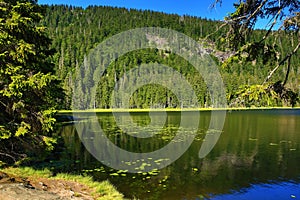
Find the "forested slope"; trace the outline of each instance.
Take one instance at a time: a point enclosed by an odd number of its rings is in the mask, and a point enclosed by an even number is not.
[[[41,23],[47,27],[49,35],[53,40],[53,47],[57,52],[53,58],[56,65],[57,75],[62,79],[69,98],[66,107],[67,109],[71,104],[72,89],[74,85],[75,72],[83,63],[90,50],[94,48],[105,39],[123,31],[141,27],[159,27],[173,29],[183,33],[201,43],[210,53],[218,65],[225,84],[229,105],[236,106],[275,106],[290,105],[290,103],[270,96],[264,99],[260,98],[256,100],[246,103],[235,103],[235,95],[249,85],[261,84],[269,73],[277,63],[264,59],[265,55],[262,55],[256,60],[243,65],[238,59],[225,66],[222,62],[231,53],[224,42],[224,37],[228,31],[226,26],[219,30],[222,22],[215,21],[189,16],[181,16],[173,14],[167,14],[145,10],[139,10],[120,8],[91,6],[85,9],[67,6],[45,6],[46,12],[46,17]],[[171,66],[185,76],[188,81],[192,84],[198,98],[201,107],[207,107],[211,105],[211,101],[206,87],[200,74],[196,73],[191,65],[180,57],[166,51],[163,52],[156,49],[145,49],[131,52],[120,58],[106,71],[107,75],[102,78],[98,89],[96,102],[93,107],[100,108],[110,108],[110,94],[114,87],[114,83],[128,70],[142,63],[158,63]],[[155,105],[157,107],[180,107],[179,103],[172,92],[165,88],[158,85],[149,85],[141,88],[131,96],[131,107],[144,108]],[[279,34],[279,37],[271,37],[265,42],[280,50],[283,56],[287,49],[291,47],[296,39],[288,33],[274,31],[272,35]],[[291,70],[287,87],[299,94],[300,77],[299,52],[298,55],[291,60]],[[282,74],[287,69],[283,68],[276,73],[272,78],[272,82],[285,79]],[[248,38],[249,41],[257,40],[265,33],[264,30],[257,30],[252,34],[252,38]],[[79,90],[85,90],[84,86],[89,85],[88,80],[83,79],[81,87],[75,87]],[[265,53],[272,53],[272,49],[267,49]],[[77,98],[86,98],[83,93]],[[242,59],[247,59],[247,54]]]

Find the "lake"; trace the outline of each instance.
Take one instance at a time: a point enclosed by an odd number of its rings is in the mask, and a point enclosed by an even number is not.
[[[150,171],[143,170],[149,165],[146,159],[126,161],[119,161],[130,166],[135,164],[140,166],[140,173],[130,173],[125,170],[113,169],[104,165],[92,156],[86,149],[80,139],[90,139],[93,145],[97,145],[98,130],[89,130],[93,134],[87,138],[78,135],[74,124],[62,126],[60,132],[65,146],[60,154],[60,161],[68,161],[68,167],[60,170],[70,170],[93,176],[95,180],[109,179],[126,198],[151,199],[164,199],[168,200],[181,199],[231,199],[291,199],[300,198],[300,109],[277,109],[275,110],[257,110],[227,111],[224,127],[219,139],[210,153],[205,158],[199,158],[199,151],[205,138],[210,121],[211,111],[201,111],[198,129],[194,130],[184,129],[185,133],[188,137],[189,133],[194,131],[196,135],[190,146],[183,155],[169,165],[160,169],[159,165],[169,158],[163,157],[151,161],[158,166]],[[84,119],[75,123],[81,125],[90,121],[100,124],[108,139],[119,147],[128,151],[138,153],[145,153],[155,151],[169,144],[175,137],[180,128],[181,112],[169,112],[162,114],[157,112],[150,117],[148,112],[143,113],[131,113],[129,118],[138,126],[153,134],[151,138],[140,138],[127,134],[124,130],[117,126],[114,115],[110,113],[98,113],[96,119],[91,117],[87,114],[83,117]],[[161,116],[164,116],[165,121],[161,127],[150,121],[161,121]],[[199,112],[188,112],[191,122]],[[118,117],[125,122],[129,117],[119,112]],[[186,137],[181,137],[180,142]],[[129,127],[128,131],[134,130]],[[154,159],[149,157],[148,160]],[[135,134],[139,134],[138,130]]]

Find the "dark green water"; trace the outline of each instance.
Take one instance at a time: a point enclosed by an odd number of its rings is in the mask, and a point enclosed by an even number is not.
[[[165,168],[147,173],[133,174],[111,169],[103,165],[86,151],[78,136],[74,124],[62,127],[61,134],[67,147],[61,159],[68,159],[70,163],[69,167],[73,169],[92,176],[97,180],[109,179],[127,198],[152,199],[251,199],[300,199],[300,110],[276,110],[272,111],[236,111],[228,112],[222,134],[213,150],[203,159],[198,158],[198,154],[210,121],[210,112],[201,112],[199,126],[195,140],[186,152],[177,160]],[[158,149],[169,143],[179,129],[180,112],[169,112],[164,128],[156,127],[147,127],[158,134],[146,139],[133,137],[125,133],[117,127],[112,114],[98,114],[98,121],[109,139],[122,148],[134,152],[150,152]],[[147,125],[151,119],[147,113],[132,113],[131,117],[135,123],[142,127]],[[195,113],[190,113],[192,120]],[[142,159],[135,162],[143,163]],[[97,131],[93,134],[97,137]],[[156,113],[153,117],[160,114]]]

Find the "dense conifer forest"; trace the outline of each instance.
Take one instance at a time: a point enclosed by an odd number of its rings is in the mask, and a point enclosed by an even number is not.
[[[277,57],[286,55],[289,49],[296,45],[298,35],[292,32],[272,31],[271,35],[264,43],[265,49],[257,59],[253,60],[249,58],[251,54],[232,59],[228,63],[228,57],[235,52],[224,40],[229,28],[225,26],[221,26],[222,22],[190,16],[181,16],[174,14],[168,14],[146,10],[141,10],[96,6],[90,6],[85,9],[76,7],[62,5],[60,6],[43,6],[47,13],[41,24],[46,27],[49,37],[53,40],[52,47],[57,51],[53,58],[56,68],[56,73],[62,81],[67,94],[66,110],[71,108],[72,91],[76,75],[76,70],[86,61],[90,50],[94,48],[105,39],[123,31],[141,27],[159,27],[172,29],[185,34],[202,44],[211,55],[218,66],[226,88],[228,106],[286,106],[297,105],[297,95],[299,91],[300,79],[299,52],[291,60],[291,67],[286,88],[286,100],[273,93],[264,94],[271,84],[265,86],[261,85],[270,72],[278,62]],[[111,94],[116,81],[128,70],[142,63],[158,63],[173,67],[183,75],[191,84],[198,98],[201,107],[211,107],[210,95],[202,78],[187,61],[172,53],[155,49],[144,49],[131,52],[119,58],[106,70],[107,76],[103,76],[98,86],[96,102],[94,102],[94,108],[110,108]],[[130,98],[131,108],[149,108],[150,106],[180,108],[178,100],[170,90],[158,85],[147,85],[136,91]],[[284,79],[288,67],[282,67],[274,74],[269,82],[273,84]],[[255,30],[251,37],[245,39],[250,42],[259,40],[266,32],[265,30]],[[75,89],[85,91],[89,86],[89,79],[82,77],[81,84]],[[245,99],[237,100],[238,95],[246,91],[253,91]],[[87,98],[83,93],[76,98],[82,99]],[[265,59],[273,56],[276,59]],[[86,108],[83,104],[81,108]]]

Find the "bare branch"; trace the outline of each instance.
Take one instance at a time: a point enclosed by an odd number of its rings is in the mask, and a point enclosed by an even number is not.
[[[222,28],[227,25],[227,23],[223,23],[222,25],[217,28],[217,30],[210,34],[205,37],[205,40],[209,38],[211,36],[215,34]]]
[[[0,152],[1,157],[2,156],[5,156],[10,158],[15,162],[16,162],[16,158],[6,153],[4,153]]]
[[[259,5],[261,6],[258,6],[256,10],[247,18],[247,21],[250,21],[261,9],[267,2],[269,0],[265,0]]]
[[[286,74],[285,79],[282,85],[284,86],[287,82],[289,76],[291,64],[290,60],[291,62],[291,57],[289,57],[287,61],[287,68],[288,66]]]
[[[210,9],[212,9],[216,7],[218,3],[219,5],[220,3],[220,7],[222,4],[222,0],[215,0],[214,3],[213,2],[210,6]]]
[[[267,38],[270,33],[271,33],[272,29],[277,22],[277,20],[282,10],[282,8],[280,9],[279,10],[276,15],[275,17],[274,15],[273,21],[269,29],[268,28],[268,32],[264,35],[264,37],[258,42],[261,43]]]
[[[0,102],[4,107],[7,107],[7,105],[1,101]]]
[[[269,80],[272,76],[277,70],[281,65],[282,65],[288,60],[297,52],[300,47],[300,41],[297,46],[296,46],[294,50],[284,57],[274,69],[272,70],[264,81],[263,84],[264,84],[269,81]]]

